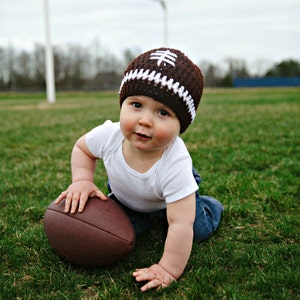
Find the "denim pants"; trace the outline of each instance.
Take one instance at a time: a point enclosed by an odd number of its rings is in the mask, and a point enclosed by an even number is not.
[[[196,199],[196,215],[193,228],[194,230],[194,241],[200,242],[209,239],[216,230],[219,224],[221,218],[221,214],[224,209],[221,203],[215,199],[209,196],[200,196],[197,190],[195,193]],[[110,197],[117,201],[121,206],[124,210],[130,219],[132,223],[137,237],[141,236],[144,233],[151,229],[151,224],[155,223],[156,224],[160,223],[163,228],[167,230],[168,226],[166,212],[166,208],[155,212],[149,213],[142,213],[136,212],[130,209],[118,201],[118,199],[112,194],[110,194]],[[193,167],[193,174],[196,182],[199,185],[201,181],[201,177]],[[108,188],[111,193],[110,186],[108,182]]]

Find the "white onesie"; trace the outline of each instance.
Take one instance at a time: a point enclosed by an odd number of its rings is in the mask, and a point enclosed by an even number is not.
[[[124,158],[122,150],[122,144],[124,137],[121,131],[119,122],[106,121],[104,124],[97,127],[90,131],[86,136],[86,142],[89,149],[94,156],[103,159],[112,193],[116,196],[119,201],[131,209],[140,212],[152,212],[166,208],[166,203],[174,202],[183,198],[195,192],[198,188],[192,173],[192,161],[184,143],[180,137],[177,137],[174,142],[164,152],[161,158],[145,173],[140,173],[129,167]]]

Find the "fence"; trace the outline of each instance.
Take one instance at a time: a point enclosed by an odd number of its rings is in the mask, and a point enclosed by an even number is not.
[[[266,77],[262,78],[237,78],[233,79],[233,86],[236,87],[291,87],[300,86],[300,77]]]

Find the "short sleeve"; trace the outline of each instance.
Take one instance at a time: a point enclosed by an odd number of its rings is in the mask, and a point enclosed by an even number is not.
[[[119,122],[115,123],[109,120],[102,124],[96,127],[86,134],[86,142],[87,146],[90,151],[95,157],[102,158],[108,153],[112,153],[116,151],[119,145],[123,141],[123,136],[121,132]]]
[[[174,144],[165,154],[159,175],[161,181],[162,191],[163,197],[167,203],[174,202],[183,198],[189,195],[198,190],[198,186],[194,178],[192,170],[192,160],[182,140],[179,137]]]

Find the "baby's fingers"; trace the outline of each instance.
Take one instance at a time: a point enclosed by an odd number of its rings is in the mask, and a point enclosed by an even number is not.
[[[80,196],[79,205],[78,212],[82,212],[83,211],[86,204],[88,200],[89,195],[87,194],[89,193],[82,193]]]
[[[95,196],[101,199],[102,200],[106,200],[108,199],[106,195],[97,188],[93,193],[92,192],[90,196],[92,197],[96,197]]]
[[[62,200],[66,198],[68,192],[66,191],[65,191],[61,193],[55,201],[55,204],[59,204]]]
[[[133,276],[135,277],[136,281],[142,281],[147,280],[149,276],[149,272],[147,268],[142,268],[144,269],[137,269],[135,270],[137,271],[133,272]]]
[[[148,269],[149,268],[146,268],[142,269],[137,269],[134,273],[133,271],[133,276],[134,276],[136,281],[139,282],[149,281],[146,284],[141,287],[141,291],[145,291],[160,286],[161,282],[162,281],[157,278],[156,279],[156,274],[155,274]]]
[[[78,207],[78,212],[82,212],[83,211],[86,204],[88,200],[89,194],[85,192],[82,193],[74,193],[73,192],[70,204],[71,202],[71,213],[75,213]],[[69,202],[68,197],[67,195],[66,202],[66,203]]]
[[[141,291],[144,292],[150,289],[157,288],[161,287],[161,281],[157,279],[154,279],[150,281],[143,286],[141,287]]]
[[[65,213],[69,212],[74,213],[76,210],[78,205],[79,199],[78,193],[77,195],[72,193],[73,192],[68,192],[66,196],[65,203]]]

